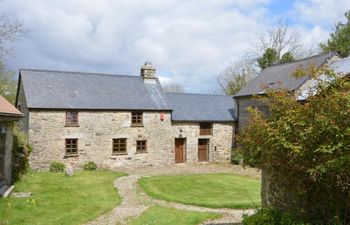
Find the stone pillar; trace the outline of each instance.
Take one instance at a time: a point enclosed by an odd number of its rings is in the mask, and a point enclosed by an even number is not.
[[[6,126],[6,130],[5,147],[4,166],[4,174],[6,185],[10,185],[11,184],[12,176],[11,172],[12,168],[12,158],[13,140],[13,133],[12,128],[13,130],[13,124],[8,123]]]

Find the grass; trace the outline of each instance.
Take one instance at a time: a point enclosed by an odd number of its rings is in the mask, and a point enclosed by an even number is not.
[[[73,177],[66,176],[62,173],[42,172],[30,172],[22,178],[20,182],[16,183],[15,191],[24,192],[33,192],[32,196],[28,198],[19,198],[9,197],[5,199],[0,199],[0,224],[17,225],[31,224],[32,225],[76,225],[84,223],[110,210],[121,202],[121,199],[113,185],[113,180],[118,177],[124,174],[107,171],[81,171],[75,173]]]
[[[153,206],[145,211],[140,217],[131,219],[128,225],[175,225],[173,224],[180,225],[192,225],[199,224],[207,220],[219,218],[220,216],[219,214],[204,212],[199,212],[180,210],[176,209],[157,206]]]
[[[140,184],[146,193],[152,197],[159,199],[191,205],[195,205],[212,208],[233,208],[237,209],[242,208],[255,208],[260,206],[260,180],[247,177],[225,174],[203,174],[199,175],[180,175],[166,176],[144,177],[140,179]]]

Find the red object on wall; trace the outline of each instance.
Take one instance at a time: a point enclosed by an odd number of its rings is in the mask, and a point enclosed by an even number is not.
[[[163,112],[162,113],[161,111],[160,116],[161,121],[164,121],[165,116]]]

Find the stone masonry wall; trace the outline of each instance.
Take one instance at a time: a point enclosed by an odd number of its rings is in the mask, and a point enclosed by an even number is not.
[[[217,123],[213,124],[213,135],[207,136],[199,136],[199,123],[179,123],[171,122],[171,116],[169,112],[164,112],[164,121],[160,120],[160,112],[143,112],[143,127],[131,127],[131,112],[109,111],[79,111],[79,127],[65,127],[65,121],[66,111],[55,111],[31,110],[29,114],[29,139],[33,149],[30,158],[30,164],[33,169],[47,169],[52,161],[57,161],[77,167],[87,162],[92,161],[96,163],[101,167],[114,168],[121,166],[133,166],[148,165],[171,164],[175,162],[175,138],[179,137],[180,128],[182,131],[182,136],[187,138],[186,142],[187,162],[198,162],[198,138],[210,138],[209,162],[229,162],[233,136],[234,127],[233,123]],[[123,155],[112,155],[112,138],[127,138],[127,154]],[[65,157],[65,138],[78,138],[78,156],[70,157]],[[147,153],[136,153],[136,140],[147,140]]]
[[[79,112],[79,127],[65,127],[65,111],[31,111],[29,121],[29,139],[32,145],[33,149],[30,159],[31,166],[35,169],[46,168],[53,161],[58,161],[77,166],[91,160],[100,166],[112,168],[124,165],[161,164],[172,163],[174,160],[172,149],[174,144],[171,141],[171,130],[170,113],[164,112],[165,117],[164,121],[160,121],[160,112],[143,112],[143,121],[144,127],[131,127],[131,112]],[[112,155],[112,138],[127,138],[127,155]],[[65,138],[78,138],[78,157],[71,157],[65,158]],[[147,140],[147,153],[136,153],[136,140]]]
[[[57,161],[77,167],[89,161],[97,163],[100,167],[113,168],[121,166],[129,166],[171,164],[175,161],[174,150],[175,140],[178,136],[181,128],[183,137],[186,137],[187,162],[198,162],[198,138],[210,138],[209,162],[229,162],[233,136],[233,124],[227,123],[218,123],[213,125],[213,135],[209,136],[199,136],[199,123],[172,123],[170,113],[164,111],[164,121],[160,120],[160,112],[143,112],[143,121],[144,127],[131,127],[131,112],[123,112],[79,111],[79,127],[65,127],[65,111],[53,111],[31,110],[29,114],[29,139],[33,149],[30,158],[30,163],[33,169],[47,169],[52,161]],[[112,155],[112,138],[127,138],[127,154],[123,155]],[[78,138],[78,156],[72,157],[65,157],[65,138]],[[136,153],[136,140],[147,140],[147,153]]]
[[[173,122],[172,126],[174,138],[186,138],[185,149],[186,147],[185,160],[187,162],[198,162],[198,139],[204,138],[209,139],[209,162],[230,162],[230,158],[234,135],[234,123],[213,123],[213,135],[200,135],[200,128],[199,123],[191,122]]]

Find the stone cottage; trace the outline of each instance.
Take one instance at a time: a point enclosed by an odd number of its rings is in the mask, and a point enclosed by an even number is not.
[[[155,68],[149,63],[145,63],[139,76],[132,76],[43,70],[23,69],[19,70],[19,77],[16,106],[25,115],[21,122],[22,127],[28,134],[33,149],[30,158],[30,163],[33,169],[47,168],[52,161],[58,161],[76,166],[92,161],[103,167],[112,168],[123,166],[151,165],[196,162],[229,162],[234,138],[236,118],[234,114],[234,106],[232,96],[177,93],[164,93],[155,73]]]

